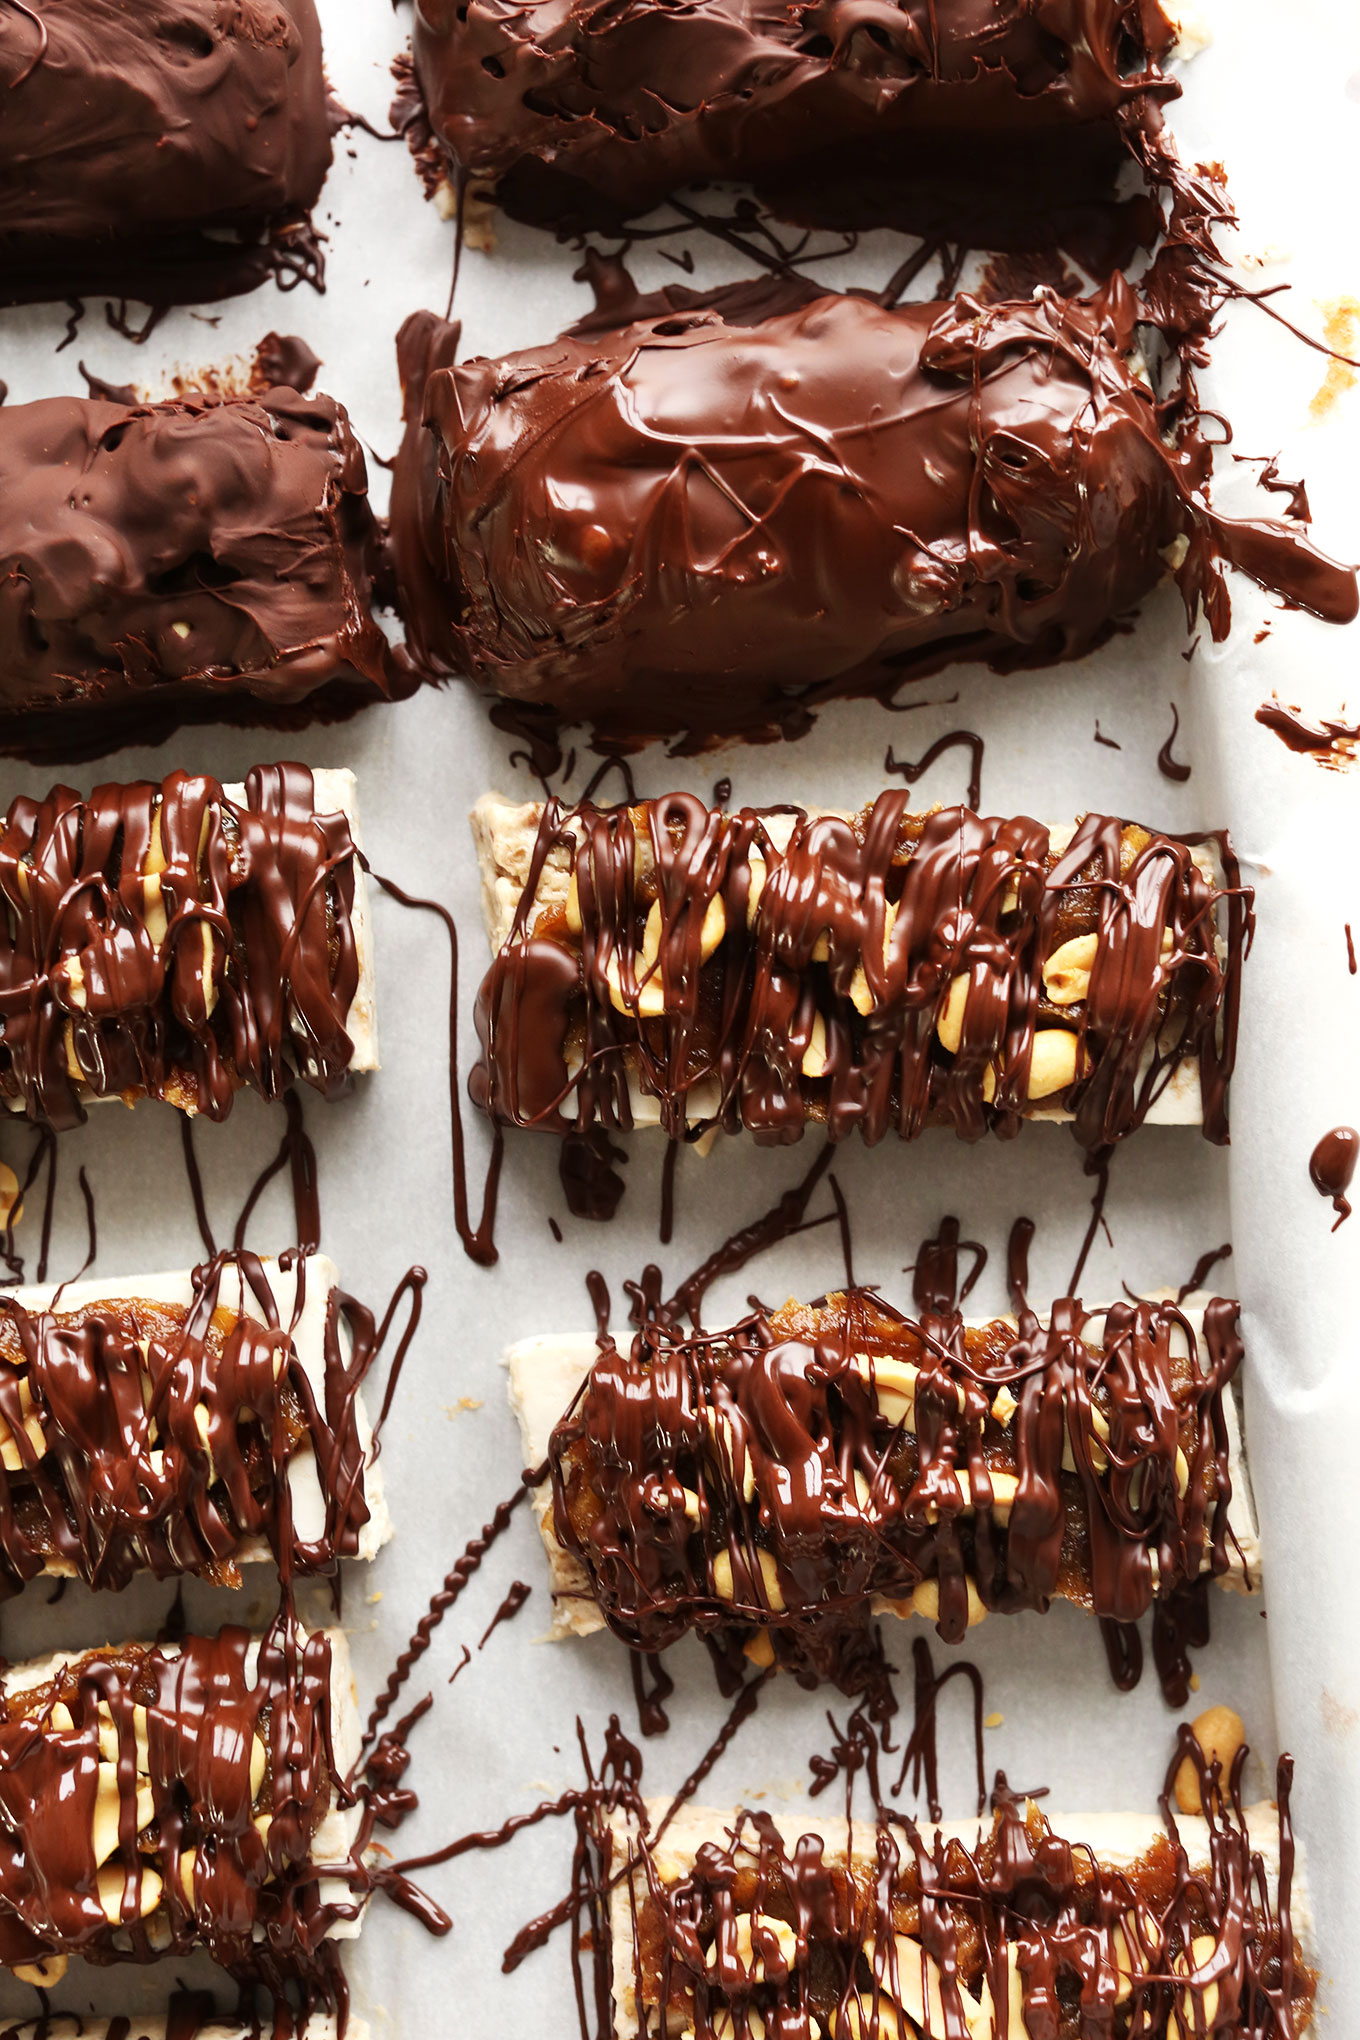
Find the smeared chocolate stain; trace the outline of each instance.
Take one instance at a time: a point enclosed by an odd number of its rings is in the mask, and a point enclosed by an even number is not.
[[[614,1219],[624,1195],[624,1180],[614,1165],[628,1161],[628,1151],[615,1145],[602,1126],[589,1126],[585,1132],[568,1133],[557,1161],[557,1170],[567,1198],[567,1208],[573,1218]]]
[[[1347,922],[1344,927],[1346,945],[1348,972],[1354,977],[1357,973],[1357,959],[1356,948],[1351,924]]]
[[[1177,1304],[1184,1302],[1185,1298],[1201,1289],[1213,1268],[1230,1257],[1233,1251],[1231,1243],[1225,1243],[1215,1248],[1206,1250],[1195,1263],[1193,1270],[1186,1282],[1181,1285],[1177,1293]]]
[[[1310,1158],[1309,1173],[1314,1188],[1324,1197],[1330,1199],[1338,1216],[1332,1228],[1334,1233],[1351,1214],[1352,1207],[1347,1194],[1355,1175],[1360,1155],[1360,1133],[1353,1127],[1342,1125],[1329,1130],[1317,1143]]]
[[[1309,756],[1328,769],[1339,770],[1354,763],[1360,744],[1360,722],[1349,722],[1341,718],[1320,718],[1315,722],[1307,720],[1297,708],[1284,706],[1277,698],[1259,706],[1255,712],[1255,720],[1271,731],[1295,754]]]
[[[479,1641],[477,1647],[479,1652],[483,1649],[493,1633],[504,1623],[514,1619],[525,1605],[532,1592],[532,1585],[516,1579],[512,1584],[496,1611]]]
[[[1117,750],[1121,750],[1122,746],[1118,741],[1102,733],[1097,719],[1095,724],[1093,741],[1098,745]]]
[[[290,388],[305,396],[312,389],[321,365],[321,359],[303,339],[295,335],[283,335],[271,330],[256,346],[250,373],[250,387],[259,392],[282,386]]]
[[[1179,714],[1177,706],[1172,702],[1172,730],[1157,754],[1157,766],[1163,777],[1177,783],[1186,783],[1190,778],[1192,769],[1189,764],[1176,759],[1172,754],[1179,728]]]
[[[630,1651],[628,1659],[641,1734],[648,1738],[667,1733],[670,1721],[664,1704],[674,1692],[674,1682],[666,1671],[659,1655]]]
[[[134,384],[113,384],[92,373],[81,359],[77,364],[78,371],[86,385],[88,395],[93,398],[125,406],[134,406],[144,401],[142,394]]]
[[[965,797],[967,807],[976,812],[981,806],[981,780],[985,746],[983,737],[974,731],[960,729],[947,733],[934,741],[916,762],[896,759],[891,744],[887,749],[884,760],[884,773],[901,776],[907,785],[914,785],[943,754],[956,747],[968,753],[971,761]]]

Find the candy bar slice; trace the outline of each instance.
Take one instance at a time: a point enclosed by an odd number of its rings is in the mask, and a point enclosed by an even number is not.
[[[199,2013],[189,2006],[174,2008],[169,2015],[126,2015],[108,2019],[57,2015],[45,2021],[6,2027],[0,2040],[262,2040],[262,2029],[255,2021],[248,2025]],[[338,2022],[335,2014],[312,2010],[308,2015],[302,2040],[338,2040]],[[345,2027],[346,2040],[369,2040],[369,2028],[351,2015]]]
[[[157,404],[60,397],[0,409],[0,748],[43,760],[92,756],[125,742],[157,741],[184,721],[300,722],[408,691],[372,610],[379,535],[368,501],[365,457],[340,404],[276,387],[256,396],[218,398],[195,393]]]
[[[672,1138],[746,1129],[765,1144],[794,1141],[812,1120],[837,1141],[858,1129],[868,1142],[945,1125],[964,1138],[1014,1133],[1026,1118],[1070,1119],[1083,1146],[1101,1151],[1147,1122],[1200,1123],[1210,1140],[1225,1140],[1239,985],[1252,910],[1227,838],[1174,838],[1113,817],[1087,815],[1072,828],[977,816],[962,807],[911,815],[906,791],[885,793],[859,815],[715,810],[686,794],[615,809],[543,807],[485,795],[472,815],[494,961],[478,1000],[482,1058],[472,1076],[471,1095],[498,1122],[553,1131],[659,1123]]]
[[[1079,222],[1087,227],[1139,136],[1158,132],[1160,105],[1180,89],[1161,69],[1173,33],[1159,6],[1098,0],[1076,21],[1033,0],[936,0],[929,7],[898,0],[867,21],[847,0],[830,0],[814,18],[741,0],[705,0],[682,11],[648,0],[622,11],[562,10],[543,0],[508,9],[491,0],[419,0],[413,30],[414,80],[424,112],[412,146],[432,131],[455,174],[493,192],[514,215],[543,222],[618,226],[681,186],[717,179],[752,181],[779,210],[855,226],[883,220],[1008,245]],[[414,112],[400,99],[393,118]]]
[[[511,1402],[520,1423],[525,1466],[549,1469],[533,1498],[552,1574],[555,1636],[612,1628],[636,1650],[656,1652],[693,1628],[754,1658],[846,1682],[859,1662],[872,1615],[925,1616],[952,1642],[990,1611],[1015,1612],[1066,1599],[1112,1623],[1136,1622],[1206,1575],[1245,1592],[1260,1585],[1260,1555],[1237,1401],[1237,1304],[1209,1297],[1124,1303],[1087,1314],[1072,1297],[1056,1302],[1049,1316],[966,1321],[956,1313],[906,1318],[866,1290],[753,1316],[725,1332],[687,1335],[666,1322],[644,1328],[627,1352],[579,1335],[526,1339],[507,1354]]]
[[[320,30],[313,0],[176,0],[173,8],[126,7],[121,0],[80,0],[79,6],[6,7],[0,27],[0,87],[5,99],[5,152],[0,177],[0,303],[21,303],[107,292],[160,305],[217,298],[252,289],[268,277],[321,280],[320,252],[309,218],[333,155]]]
[[[99,1587],[120,1588],[142,1570],[164,1577],[192,1572],[239,1586],[241,1565],[274,1558],[287,1573],[333,1572],[342,1556],[369,1560],[392,1533],[371,1428],[352,1366],[353,1352],[335,1265],[320,1255],[300,1259],[288,1268],[245,1254],[190,1272],[20,1289],[0,1299],[0,1591],[15,1592],[38,1573],[79,1576]]]
[[[653,1843],[635,1815],[614,1814],[604,1828],[602,1855],[609,1896],[615,2040],[674,2034],[678,2040],[760,2040],[787,2032],[859,2040],[1021,2040],[1037,2035],[1136,2033],[1148,2040],[1189,2040],[1197,2034],[1299,2036],[1311,2028],[1318,1976],[1307,1960],[1312,1915],[1284,1805],[1243,1807],[1227,1792],[1211,1818],[1181,1818],[1169,1829],[1152,1816],[1122,1812],[1063,1817],[1001,1792],[995,1822],[862,1824],[795,1814],[727,1813],[683,1806]],[[650,1835],[669,1808],[663,1800],[643,1808]]]
[[[1003,673],[1085,655],[1172,570],[1191,613],[1200,602],[1215,636],[1226,633],[1231,608],[1220,559],[1337,623],[1356,616],[1356,572],[1325,560],[1289,521],[1223,518],[1204,494],[1213,458],[1187,404],[1172,436],[1139,366],[1136,303],[1121,279],[1092,301],[1036,297],[984,306],[971,299],[886,308],[867,297],[817,295],[789,310],[782,282],[609,325],[600,320],[508,356],[451,364],[448,331],[419,313],[398,340],[409,422],[393,487],[392,538],[411,650],[424,671],[462,675],[558,724],[589,724],[604,748],[631,748],[662,735],[692,750],[729,738],[800,735],[820,703],[834,696],[897,697],[905,683],[956,659],[984,660]]]
[[[360,1833],[361,1811],[343,1787],[359,1749],[360,1725],[347,1645],[340,1630],[307,1632],[281,1619],[263,1638],[238,1628],[161,1645],[133,1644],[57,1656],[9,1671],[0,1687],[0,1962],[30,1980],[55,1983],[75,1953],[102,1962],[181,1956],[200,1946],[236,1975],[279,1979],[306,1969],[323,1940],[357,1935],[363,1914],[346,1869]]]
[[[243,1085],[276,1099],[297,1076],[331,1097],[378,1064],[372,957],[354,775],[286,764],[254,768],[242,787],[183,772],[152,782],[98,786],[87,799],[59,785],[41,803],[24,795],[12,801],[0,835],[0,1097],[12,1110],[60,1131],[78,1123],[91,1099],[157,1097],[186,1111],[223,1119]]]

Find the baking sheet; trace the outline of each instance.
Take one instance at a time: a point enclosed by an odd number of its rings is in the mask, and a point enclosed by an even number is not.
[[[1222,1700],[1242,1712],[1257,1750],[1247,1789],[1268,1792],[1278,1747],[1298,1757],[1295,1815],[1308,1850],[1332,2033],[1360,2032],[1360,1605],[1353,1566],[1360,1219],[1338,1232],[1306,1179],[1310,1147],[1329,1125],[1360,1121],[1359,981],[1347,972],[1343,923],[1360,928],[1360,780],[1293,757],[1250,717],[1272,690],[1316,713],[1360,706],[1355,635],[1282,613],[1235,579],[1233,639],[1185,660],[1186,632],[1173,590],[1149,601],[1138,630],[1079,665],[1004,681],[966,667],[922,684],[910,717],[844,704],[800,744],[637,766],[643,793],[732,779],[734,799],[858,804],[880,789],[885,746],[913,756],[954,726],[985,733],[984,809],[1062,819],[1092,805],[1185,829],[1229,821],[1259,890],[1260,934],[1249,969],[1230,1151],[1214,1150],[1191,1131],[1146,1131],[1121,1153],[1083,1289],[1090,1298],[1185,1279],[1199,1252],[1231,1237],[1247,1332],[1247,1428],[1269,1574],[1266,1604],[1218,1594],[1195,1708]],[[815,1147],[763,1154],[737,1141],[680,1162],[674,1244],[656,1244],[661,1142],[634,1139],[620,1219],[601,1229],[567,1216],[550,1138],[510,1140],[494,1273],[471,1267],[452,1232],[445,1092],[446,949],[436,923],[380,899],[375,915],[383,1071],[335,1106],[304,1099],[320,1166],[324,1242],[348,1286],[377,1306],[415,1257],[430,1270],[426,1315],[387,1434],[385,1469],[397,1536],[370,1571],[350,1569],[344,1610],[365,1695],[376,1689],[446,1569],[514,1483],[520,1460],[498,1357],[516,1337],[591,1321],[582,1277],[599,1266],[615,1292],[651,1258],[677,1278],[804,1173]],[[77,359],[110,380],[143,382],[250,351],[269,328],[306,337],[371,448],[391,455],[400,427],[392,336],[407,310],[444,304],[453,234],[422,201],[404,147],[344,136],[320,212],[329,239],[327,296],[275,292],[168,318],[141,349],[112,334],[94,304],[68,350],[56,307],[0,314],[0,369],[13,401],[80,387]],[[1360,287],[1349,199],[1360,132],[1360,27],[1343,0],[1300,0],[1287,16],[1266,0],[1201,0],[1213,44],[1192,65],[1172,121],[1188,155],[1223,161],[1246,226],[1235,245],[1251,283],[1289,282],[1288,315],[1316,330],[1328,305]],[[626,1663],[610,1638],[548,1647],[545,1569],[525,1510],[442,1628],[408,1690],[437,1699],[413,1740],[422,1810],[398,1839],[404,1853],[501,1820],[579,1781],[577,1718],[597,1751],[611,1710],[635,1722]],[[75,786],[185,765],[232,779],[257,760],[293,756],[357,770],[367,845],[378,868],[453,905],[463,937],[464,1056],[473,1046],[469,1007],[485,958],[466,812],[481,790],[532,791],[475,699],[456,688],[300,737],[206,729],[61,774]],[[466,2030],[574,2032],[565,1935],[506,1978],[499,1957],[516,1930],[566,1888],[571,1838],[549,1823],[498,1856],[465,1858],[428,1879],[457,1922],[444,1942],[380,1907],[348,1959],[358,2008],[379,2035]],[[1071,1809],[1151,1806],[1172,1744],[1172,1722],[1150,1674],[1132,1697],[1114,1692],[1094,1625],[1061,1607],[1045,1618],[990,1619],[966,1647],[987,1678],[987,1762]],[[1013,1144],[846,1147],[834,1164],[853,1215],[856,1274],[904,1301],[915,1247],[947,1211],[992,1249],[977,1305],[1003,1305],[1005,1232],[1019,1211],[1037,1219],[1031,1290],[1042,1299],[1064,1288],[1086,1223],[1091,1186],[1068,1134],[1035,1126]],[[1337,556],[1360,558],[1360,502],[1353,491],[1360,390],[1311,409],[1327,365],[1247,304],[1228,315],[1203,394],[1233,418],[1239,447],[1307,475],[1319,540]],[[132,1117],[110,1106],[62,1141],[52,1276],[74,1273],[86,1250],[78,1168],[94,1187],[100,1273],[174,1268],[200,1256],[174,1112],[144,1106]],[[573,250],[501,221],[494,255],[467,252],[457,300],[469,353],[531,342],[586,309]],[[777,1682],[704,1790],[712,1802],[799,1803],[842,1701]],[[123,1597],[29,1594],[0,1618],[8,1658],[152,1631],[172,1596],[143,1582]],[[320,0],[330,73],[343,99],[381,126],[409,14],[354,0]],[[279,1138],[280,1116],[244,1097],[224,1127],[199,1126],[196,1144],[219,1236]],[[673,1652],[672,1733],[646,1749],[648,1791],[679,1784],[724,1713],[698,1647]],[[834,1227],[794,1240],[715,1291],[707,1316],[826,1287],[842,1274]],[[73,1967],[56,2001],[73,2010],[157,2007],[171,1978]],[[971,1733],[956,1686],[944,1705],[941,1776],[947,1815],[972,1811]],[[194,1585],[185,1597],[193,1621],[268,1618],[263,1577],[237,1598]],[[258,1207],[250,1244],[270,1252],[288,1239],[292,1209],[277,1182]],[[834,282],[877,282],[894,261],[882,239],[826,272]],[[1177,787],[1155,770],[1176,702],[1192,779]],[[513,1578],[533,1583],[529,1605],[479,1652],[477,1643]],[[919,786],[921,801],[961,798],[966,762],[951,752]],[[737,258],[695,238],[698,283],[741,273]],[[0,796],[43,791],[55,774],[5,765]],[[4,1979],[0,2013],[35,2012],[35,1994]],[[634,267],[644,285],[675,277],[653,250]],[[27,1135],[4,1127],[3,1156],[22,1171]],[[1228,508],[1246,493],[1227,463],[1217,499]],[[888,1634],[901,1663],[913,1631]],[[19,1244],[37,1254],[33,1216]]]

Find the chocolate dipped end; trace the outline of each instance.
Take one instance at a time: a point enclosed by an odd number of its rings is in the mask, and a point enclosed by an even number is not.
[[[1051,829],[1027,817],[983,819],[958,806],[914,817],[902,791],[885,793],[858,816],[712,809],[683,793],[632,808],[514,807],[488,795],[473,814],[495,955],[477,1002],[482,1055],[469,1081],[472,1099],[499,1122],[554,1131],[657,1123],[674,1140],[717,1127],[775,1145],[797,1140],[811,1121],[837,1141],[857,1131],[870,1143],[946,1126],[962,1139],[1015,1135],[1028,1117],[1070,1119],[1080,1144],[1097,1156],[1150,1120],[1201,1124],[1208,1138],[1225,1141],[1241,974],[1253,918],[1228,839],[1178,838],[1091,813],[1073,829]]]
[[[319,195],[333,154],[315,0],[176,0],[169,9],[128,8],[118,0],[82,0],[82,5],[0,10],[0,127],[4,135],[4,168],[0,176],[0,303],[22,303],[104,292],[159,304],[199,302],[251,290],[273,274],[320,280],[320,254],[308,215]]]
[[[127,740],[158,741],[183,722],[268,722],[293,727],[410,690],[372,611],[379,539],[368,499],[365,457],[342,407],[328,396],[306,397],[280,385],[257,397],[190,396],[152,405],[63,397],[0,409],[0,747],[39,760],[93,756]]]
[[[1108,270],[1157,231],[1158,209],[1146,194],[1120,204],[1113,193],[1131,129],[1155,135],[1162,104],[1180,89],[1161,70],[1173,33],[1155,0],[1100,0],[1079,9],[1045,0],[912,0],[873,11],[843,0],[804,10],[759,9],[748,0],[708,0],[681,13],[651,0],[623,12],[540,1],[514,8],[499,0],[418,0],[411,47],[425,121],[453,167],[521,218],[560,226],[609,227],[640,215],[677,188],[721,178],[751,182],[778,212],[846,227],[885,223],[998,247],[1050,246],[1054,235],[1102,250]]]
[[[1098,646],[1174,564],[1188,601],[1203,599],[1216,633],[1227,630],[1228,604],[1215,554],[1232,555],[1267,584],[1337,621],[1355,614],[1356,576],[1318,556],[1293,527],[1221,521],[1204,500],[1211,455],[1190,422],[1168,447],[1152,392],[1134,370],[1136,301],[1119,281],[1089,302],[1042,292],[1029,301],[983,306],[972,300],[886,309],[869,299],[831,295],[746,325],[712,305],[560,339],[508,357],[434,369],[425,386],[425,417],[439,447],[436,481],[417,442],[404,448],[403,463],[424,462],[408,491],[438,535],[425,537],[425,559],[443,563],[444,590],[407,583],[414,633],[444,670],[465,670],[491,693],[548,707],[614,747],[679,734],[690,749],[736,734],[763,739],[801,731],[815,705],[837,694],[881,696],[955,658],[980,658],[1001,672],[1077,657]]]

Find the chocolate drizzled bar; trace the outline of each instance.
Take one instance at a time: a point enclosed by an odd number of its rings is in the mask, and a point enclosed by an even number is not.
[[[1086,654],[1171,570],[1191,614],[1201,604],[1215,637],[1227,632],[1230,609],[1220,557],[1334,622],[1356,615],[1356,574],[1322,558],[1291,523],[1223,519],[1207,500],[1212,456],[1189,406],[1173,429],[1141,370],[1137,303],[1119,279],[1091,301],[1036,295],[985,306],[972,299],[894,307],[774,281],[610,326],[602,317],[533,349],[454,365],[450,329],[418,313],[398,338],[408,422],[393,489],[392,538],[412,653],[425,671],[469,675],[487,691],[594,730],[610,749],[679,733],[690,749],[733,735],[798,735],[819,703],[835,695],[893,696],[907,680],[964,657],[1008,671]]]
[[[409,692],[371,608],[379,539],[368,500],[365,459],[341,405],[275,387],[254,397],[189,395],[156,404],[61,397],[0,409],[0,747],[41,759],[93,756],[121,741],[157,741],[183,721],[301,721]]]
[[[29,1980],[53,1984],[76,1953],[96,1963],[179,1957],[200,1946],[234,1974],[281,1981],[304,1973],[323,1940],[356,1935],[362,1914],[343,1873],[359,1834],[361,1814],[342,1785],[359,1749],[359,1721],[345,1638],[338,1629],[308,1633],[281,1621],[263,1638],[236,1628],[156,1646],[136,1644],[58,1656],[10,1671],[0,1687],[0,1962]]]
[[[0,2030],[0,2040],[267,2040],[261,2024],[199,2017],[193,2010],[173,2011],[167,2016],[121,2015],[112,2019],[58,2016],[37,2022],[8,2026]],[[338,2022],[335,2014],[312,2011],[307,2015],[303,2040],[338,2040]],[[350,2016],[345,2027],[345,2040],[370,2040],[367,2024]]]
[[[0,174],[0,303],[22,303],[102,292],[160,303],[191,303],[253,289],[272,273],[320,279],[320,256],[308,213],[320,194],[332,153],[320,31],[313,0],[174,1],[173,7],[127,7],[122,0],[82,0],[79,6],[4,7],[0,12],[0,90],[3,94],[5,146]]]
[[[155,1097],[186,1111],[223,1119],[243,1085],[275,1099],[297,1076],[330,1097],[344,1091],[351,1075],[378,1067],[372,962],[354,775],[286,764],[253,768],[243,787],[177,771],[161,782],[100,785],[87,799],[59,785],[41,802],[23,795],[11,803],[0,838],[0,1102],[56,1130],[79,1124],[93,1099]]]
[[[696,1629],[727,1655],[853,1684],[875,1615],[924,1616],[952,1643],[988,1613],[1044,1609],[1057,1597],[1120,1625],[1164,1608],[1201,1577],[1247,1592],[1260,1584],[1260,1556],[1237,1409],[1237,1304],[1217,1298],[1123,1303],[1089,1313],[1072,1297],[1056,1302],[1049,1316],[966,1321],[956,1310],[906,1318],[868,1290],[756,1314],[726,1331],[686,1333],[663,1319],[646,1324],[626,1351],[581,1336],[527,1339],[506,1356],[526,1466],[549,1468],[534,1501],[554,1585],[554,1635],[587,1634],[607,1625],[637,1651],[656,1652]]]
[[[548,0],[418,0],[413,35],[414,72],[428,123],[455,172],[490,190],[511,213],[533,220],[601,227],[639,216],[677,187],[718,178],[752,181],[782,210],[851,225],[887,217],[915,228],[1024,244],[1047,212],[1069,221],[1109,194],[1132,135],[1159,128],[1159,107],[1180,90],[1162,71],[1173,33],[1156,0],[1097,0],[1079,12],[1033,0],[897,0],[867,17],[848,0],[831,0],[813,15],[736,0],[703,0],[681,12],[652,0],[622,10],[555,6]],[[1145,226],[1146,202],[1129,222]]]
[[[681,793],[628,808],[518,804],[485,795],[472,815],[494,958],[477,1006],[483,1051],[469,1090],[495,1121],[553,1131],[659,1123],[671,1138],[745,1129],[767,1144],[796,1140],[812,1120],[837,1141],[858,1128],[869,1142],[947,1125],[963,1138],[1015,1133],[1025,1118],[1071,1119],[1082,1145],[1098,1152],[1147,1121],[1201,1123],[1208,1139],[1225,1141],[1240,973],[1251,926],[1251,903],[1226,836],[1181,839],[1108,816],[1087,815],[1070,830],[950,808],[913,816],[905,791],[888,791],[859,815],[744,809],[731,815]]]
[[[162,1578],[196,1572],[220,1584],[241,1585],[240,1566],[273,1558],[287,1574],[334,1573],[341,1558],[371,1559],[392,1532],[359,1385],[335,1266],[321,1255],[298,1259],[289,1269],[243,1254],[217,1258],[201,1271],[23,1289],[0,1298],[0,1595],[14,1593],[38,1573],[81,1577],[94,1587],[121,1588],[143,1570]]]
[[[1222,2040],[1295,2040],[1311,2028],[1317,1976],[1305,1959],[1311,1917],[1284,1805],[1242,1808],[1234,1782],[1209,1818],[1181,1818],[1165,1829],[1154,1817],[1124,1812],[1045,1818],[1037,1803],[1000,1792],[995,1823],[918,1824],[901,1816],[873,1825],[795,1815],[680,1808],[653,1844],[627,1816],[613,1815],[605,1832],[616,2040],[769,2040],[788,2033],[812,2040],[1122,2040],[1187,2040],[1210,2033]],[[647,1830],[654,1833],[669,1811],[665,1801],[646,1803]]]

